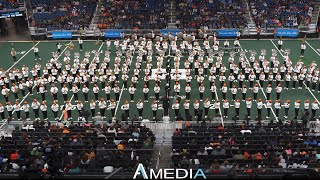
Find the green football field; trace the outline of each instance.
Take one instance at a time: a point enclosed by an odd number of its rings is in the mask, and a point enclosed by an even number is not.
[[[42,61],[35,61],[34,54],[32,48],[33,42],[12,42],[4,42],[0,44],[1,64],[1,68],[8,71],[14,68],[20,68],[24,65],[28,66],[30,70],[38,62],[44,67],[46,63],[51,57],[51,52],[56,51],[56,42],[35,42],[39,48]],[[291,100],[291,103],[288,120],[294,118],[294,103],[297,99],[301,99],[301,111],[299,115],[301,118],[303,102],[308,99],[312,102],[316,99],[320,99],[320,94],[316,91],[312,92],[304,86],[303,89],[294,89],[284,90],[281,95],[282,103],[286,100]],[[144,100],[142,89],[144,85],[143,78],[144,74],[143,70],[147,63],[142,63],[140,75],[134,102],[130,102],[129,92],[123,88],[121,79],[119,85],[121,89],[120,100],[117,104],[116,113],[117,118],[120,119],[122,112],[121,107],[127,99],[130,103],[130,116],[139,115],[136,106],[138,99]],[[259,56],[261,49],[267,49],[266,59],[270,59],[272,49],[276,49],[277,41],[267,40],[240,40],[241,48],[248,53],[245,54],[248,59],[250,56],[249,50],[254,50],[257,52],[256,59]],[[304,56],[302,60],[307,66],[313,61],[320,62],[320,40],[306,40],[307,48]],[[78,41],[74,41],[75,47],[71,54],[72,61],[74,52],[79,52],[81,55],[80,60],[82,60],[86,51],[101,51],[100,58],[100,63],[103,59],[106,45],[102,43],[96,45],[96,41],[85,41],[84,46],[84,51],[79,51]],[[282,49],[291,49],[290,59],[294,62],[300,60],[300,50],[301,40],[285,40]],[[152,121],[151,103],[155,98],[153,88],[155,83],[151,79],[150,83],[149,102],[144,102],[143,117]],[[193,78],[190,105],[190,113],[194,118],[193,103],[196,99],[200,99],[197,81]],[[41,95],[36,93],[35,87],[33,95],[27,94],[24,98],[19,91],[19,103],[26,101],[31,105],[32,99],[38,99],[41,103]],[[14,65],[10,52],[12,44],[18,53],[17,57],[18,63]],[[235,112],[232,101],[230,101],[231,106],[229,110],[229,114],[228,118],[223,118],[224,123],[230,121]],[[205,83],[206,89],[204,99],[207,97],[211,100],[211,93],[208,81],[206,77]],[[240,119],[244,118],[246,114],[245,102],[241,102],[240,115]],[[267,83],[265,82],[264,90],[259,90],[258,98],[260,98],[265,102],[266,98],[264,95]],[[79,98],[83,103],[85,108],[89,110],[89,103],[85,103],[81,90],[78,94]],[[137,54],[133,56],[129,77],[131,79]],[[252,107],[251,118],[254,119],[257,114],[255,101]],[[47,92],[47,104],[50,108],[54,98]],[[222,95],[217,77],[216,83],[218,90],[218,97],[220,101],[222,100]],[[63,45],[61,56],[58,58],[63,63],[64,52],[70,50]],[[114,59],[116,55],[114,47],[112,47],[111,61],[110,62],[112,69]],[[227,68],[229,67],[228,62],[229,54],[223,55],[223,61]],[[181,90],[180,95],[184,96],[185,80],[181,80]],[[161,80],[161,89],[160,96],[164,95],[165,80]],[[90,84],[89,99],[94,99],[94,95],[92,91],[93,84]],[[48,107],[48,114],[49,120],[54,121],[53,114]],[[72,113],[73,120],[77,120],[78,114],[76,108]],[[62,95],[60,92],[58,96],[60,106],[64,104]],[[180,69],[184,69],[184,60],[188,57],[185,55],[180,63]],[[183,99],[180,104],[180,112],[184,118]],[[68,97],[74,105],[76,104],[74,100],[71,92],[69,92]],[[284,107],[280,111],[279,119],[284,119]],[[107,109],[106,114],[107,120],[111,119],[111,112]],[[281,56],[284,52],[278,52],[278,56],[281,65],[283,60]],[[158,113],[158,119],[161,119],[163,110],[159,108]],[[213,117],[215,114],[215,109],[210,109],[209,116]],[[107,98],[104,91],[100,91],[99,97]],[[265,107],[262,112],[262,117],[264,120],[267,114]],[[156,69],[156,59],[154,54],[153,61],[153,69]],[[252,91],[248,89],[247,97],[253,97]],[[231,100],[232,98],[230,91],[228,89],[227,99]],[[5,105],[5,99],[1,94],[0,102]],[[237,98],[242,99],[242,94],[238,89]],[[276,98],[275,89],[271,98],[274,102]],[[12,92],[9,99],[14,104],[14,97]],[[30,117],[34,120],[34,114],[30,107]],[[174,111],[170,110],[171,119],[174,119]],[[235,63],[238,64],[239,53],[235,57]],[[277,120],[272,111],[270,119]],[[90,61],[93,60],[94,54],[91,52]],[[58,115],[62,119],[62,113],[63,107]],[[220,40],[220,45],[222,48],[224,40]],[[66,44],[71,41],[63,41],[62,44]],[[227,78],[230,72],[227,69],[226,76]],[[203,102],[200,102],[200,108],[203,108]],[[113,91],[110,98],[115,98]],[[233,41],[230,41],[230,45],[233,45]],[[171,97],[171,105],[174,98]],[[223,111],[221,101],[221,113]],[[317,112],[317,118],[320,114],[320,112]],[[191,72],[194,78],[194,71]],[[16,115],[12,116],[17,120]],[[249,82],[245,82],[249,87]],[[165,62],[162,68],[165,68]],[[41,111],[39,116],[42,117]],[[122,57],[122,65],[124,57]],[[293,85],[290,82],[290,87]],[[57,85],[60,89],[60,84]],[[97,107],[96,111],[100,110]]]

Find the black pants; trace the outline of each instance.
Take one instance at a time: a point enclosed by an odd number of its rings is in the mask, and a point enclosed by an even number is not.
[[[276,113],[275,111],[277,118],[279,115],[279,109],[277,108],[275,109]]]
[[[16,56],[11,56],[13,57],[13,61],[16,62],[17,60]]]
[[[203,100],[203,97],[204,93],[200,93],[200,99]]]
[[[157,114],[157,110],[154,110],[153,113],[153,117],[156,118]]]
[[[281,93],[276,93],[277,95],[276,94],[277,100],[281,98],[280,97]]]
[[[142,118],[143,109],[137,109],[138,111],[139,116],[141,116]]]
[[[45,101],[45,93],[41,93],[42,101]]]
[[[316,111],[316,109],[312,109],[312,117],[315,117],[317,109]]]
[[[241,108],[236,108],[235,111],[236,111],[236,115],[239,116],[239,109]]]
[[[14,95],[15,99],[19,99],[18,94],[19,93],[14,93]]]
[[[253,93],[255,101],[256,99],[257,101],[257,94],[259,93]]]
[[[289,108],[285,108],[285,116],[288,116]]]
[[[305,56],[304,55],[305,50],[303,49],[301,49],[301,56]]]
[[[226,98],[226,93],[222,93],[222,97],[224,97],[221,99],[225,100]]]
[[[67,95],[68,94],[63,94],[64,101],[67,101],[68,100]]]
[[[2,112],[0,114],[1,115],[1,119],[4,120],[5,118],[5,114],[6,113]]]
[[[128,118],[129,118],[129,110],[125,110],[125,117]]]
[[[47,111],[42,111],[43,117],[45,119],[47,119]]]
[[[251,116],[251,108],[247,108],[247,115],[250,116]]]
[[[88,101],[88,93],[84,93],[85,102],[86,101]]]
[[[83,45],[81,44],[79,44],[80,50],[84,49],[83,48]]]
[[[35,58],[40,59],[41,59],[38,52],[35,52]]]
[[[100,113],[103,118],[105,115],[105,108],[100,108]]]
[[[205,116],[207,116],[209,111],[209,108],[205,108]]]
[[[190,97],[190,92],[187,92],[186,95],[186,99],[188,99],[189,101]]]
[[[297,119],[298,118],[299,108],[295,108],[295,119]]]
[[[20,119],[21,118],[21,114],[20,111],[15,111],[17,115],[17,118]]]
[[[246,98],[246,93],[242,93],[243,100],[247,99]]]
[[[296,82],[298,81],[293,81],[293,88],[296,88]]]
[[[25,97],[25,91],[26,90],[22,89],[21,90],[23,97]]]
[[[105,99],[109,101],[110,99],[110,94],[106,94],[107,99]]]
[[[95,109],[91,109],[91,115],[93,118],[96,114],[95,113]]]
[[[72,94],[74,95],[75,100],[78,100],[78,94],[76,93]]]
[[[290,81],[286,81],[286,88],[289,88],[289,85]]]
[[[266,96],[267,96],[267,100],[270,100],[270,97],[271,93],[267,93]]]
[[[278,45],[278,49],[281,50],[282,45]]]
[[[115,93],[116,99],[116,101],[119,101],[119,93]]]
[[[111,108],[111,113],[112,117],[115,117],[115,108],[113,108],[112,110]]]
[[[94,93],[96,101],[98,101],[99,97],[98,98],[98,93]]]
[[[267,108],[267,116],[270,117],[271,108]]]
[[[55,94],[53,94],[54,101],[55,100],[57,100],[57,93]]]
[[[9,118],[10,116],[12,119],[13,116],[11,115],[13,115],[12,112],[13,111],[8,111]]]
[[[148,100],[148,93],[144,93],[144,99],[147,100]]]
[[[54,118],[57,118],[58,116],[58,111],[52,111],[54,115]]]
[[[39,118],[39,109],[33,109],[34,113],[36,118]]]
[[[228,108],[224,108],[224,116],[228,116]]]
[[[155,93],[156,100],[158,101],[159,99],[159,93]]]

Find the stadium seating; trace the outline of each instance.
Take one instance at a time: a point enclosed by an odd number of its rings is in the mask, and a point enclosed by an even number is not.
[[[187,166],[192,167],[195,165],[202,168],[206,168],[215,173],[219,173],[227,167],[231,167],[235,164],[240,168],[257,168],[261,167],[270,168],[279,168],[279,162],[285,161],[287,168],[316,168],[318,163],[318,157],[320,153],[319,144],[320,136],[311,136],[308,128],[304,128],[297,125],[283,125],[275,124],[266,126],[256,125],[256,127],[243,125],[229,125],[222,129],[209,126],[194,125],[180,130],[180,134],[177,133],[172,136],[172,147],[174,151],[172,155],[172,160],[174,167],[180,167],[187,164]],[[182,161],[184,155],[188,161],[192,159],[198,159],[200,163],[183,163]]]
[[[180,22],[180,28],[187,28],[198,29],[206,26],[210,29],[231,28],[237,28],[246,27],[247,23],[244,15],[245,9],[245,4],[241,1],[225,1],[227,0],[219,1],[202,1],[194,0],[190,1],[184,0],[178,0],[177,3],[177,14],[178,12],[177,18]]]
[[[158,29],[165,28],[167,24],[167,17],[165,14],[165,7],[166,1],[164,0],[116,0],[112,1],[105,1],[101,9],[100,19],[98,25],[100,29]]]
[[[55,125],[45,126],[35,123],[27,128],[17,129],[12,132],[12,136],[4,137],[0,140],[0,157],[1,173],[14,173],[23,170],[27,172],[35,170],[35,172],[53,173],[59,169],[63,172],[72,174],[79,173],[93,174],[104,173],[103,168],[110,165],[114,168],[122,167],[126,171],[131,171],[137,162],[150,162],[151,154],[153,150],[153,141],[154,136],[151,130],[142,126],[130,125],[119,126],[122,132],[117,131],[117,133],[111,132],[107,126],[103,127],[99,125],[93,126],[88,125],[72,124],[67,127],[61,128],[60,124]],[[12,167],[7,164],[16,164],[20,167]],[[31,165],[38,162],[38,166],[36,168]],[[152,140],[145,144],[149,138]],[[43,171],[49,167],[49,171]],[[113,127],[119,127],[114,124]],[[25,166],[27,169],[22,168]]]
[[[49,31],[56,30],[77,30],[80,28],[84,28],[88,27],[91,21],[94,11],[95,13],[97,1],[95,0],[83,0],[75,1],[65,0],[61,1],[55,0],[31,0],[31,7],[34,12],[35,27],[42,28],[48,28]],[[37,12],[39,8],[43,8],[41,12]]]
[[[251,0],[250,5],[254,22],[258,25],[261,25],[262,28],[285,27],[294,27],[296,28],[301,25],[307,26],[311,20],[312,14],[313,9],[314,5],[312,1],[305,0],[295,1],[279,0],[281,1],[271,0]]]
[[[12,9],[19,8],[19,2],[16,0],[0,0],[0,11],[3,10],[8,10]]]

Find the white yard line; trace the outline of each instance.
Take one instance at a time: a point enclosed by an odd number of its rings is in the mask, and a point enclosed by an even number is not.
[[[30,94],[30,92],[28,92],[23,98],[21,102],[18,104],[21,105]],[[61,52],[57,58],[58,59],[59,59],[61,55],[65,52],[68,47],[65,47],[62,52]],[[7,121],[7,119],[3,122],[1,123],[3,123],[0,127],[1,130],[6,123]],[[35,87],[35,84],[32,88],[32,92]],[[13,115],[15,111],[13,111],[12,113]],[[70,43],[72,42],[71,40]]]
[[[98,52],[100,52],[100,51],[104,44],[104,43],[105,42],[101,43],[100,48],[99,46]],[[91,66],[93,63],[95,59],[95,57],[94,57],[91,62],[89,66]],[[73,94],[70,99],[69,101],[71,102],[74,97],[74,94]],[[62,113],[59,119],[60,121],[62,119],[63,115],[63,110]],[[66,106],[64,109],[65,111]],[[69,117],[68,116],[68,118],[69,118]]]
[[[261,85],[259,81],[257,81],[258,84],[265,98],[266,101],[267,99],[267,97],[264,91],[264,90]],[[275,113],[273,109],[273,107],[271,107],[271,111],[275,118],[278,123],[278,118]],[[246,55],[245,54],[245,58],[248,64],[251,68],[251,72],[254,72],[248,59]],[[240,43],[240,42],[239,40],[239,45],[240,45],[242,52],[243,50],[243,49]]]
[[[123,92],[124,88],[124,84],[123,83],[121,90],[118,103],[117,104],[115,110],[115,117],[116,117],[119,105],[121,101],[121,99]],[[128,65],[130,69],[129,68],[129,72],[130,72],[132,68],[131,69],[131,64],[135,53],[135,49],[134,48],[132,57],[130,61],[129,63],[128,61]],[[128,74],[129,76],[129,73]]]
[[[315,96],[310,89],[310,87],[309,89],[305,83],[304,81],[303,83],[306,88],[314,98],[316,100],[317,100],[318,104],[320,104],[319,100],[315,97]],[[284,57],[281,51],[278,50],[278,49],[272,40],[270,39],[271,42],[275,47],[281,55],[283,57]],[[308,42],[307,44],[312,48],[309,44]],[[320,56],[319,53],[318,55]]]
[[[37,46],[40,42],[41,41],[38,42],[33,46],[21,57],[17,60],[18,61],[14,63],[9,69],[5,71],[5,73],[9,72],[12,68],[22,60],[33,48],[33,47]]]
[[[308,44],[319,57],[320,55],[320,53],[314,48],[306,41],[305,40],[306,44]]]

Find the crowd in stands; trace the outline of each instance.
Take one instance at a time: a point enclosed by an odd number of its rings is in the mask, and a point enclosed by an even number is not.
[[[32,15],[35,22],[34,26],[40,28],[48,28],[49,31],[54,30],[79,30],[80,28],[84,28],[88,27],[91,22],[91,20],[96,9],[97,0],[61,0],[63,1],[57,0],[32,0],[30,6],[34,11],[38,11],[37,8],[41,7],[43,12],[36,12]]]
[[[309,26],[308,25],[311,20],[312,13],[314,6],[313,1],[305,0],[293,0],[295,1],[287,0],[250,0],[250,4],[252,13],[253,20],[257,25],[261,25],[262,28],[283,27],[297,27],[301,25]]]
[[[13,9],[18,8],[19,8],[19,2],[16,0],[0,0],[0,11],[5,10]]]
[[[237,28],[246,27],[247,24],[245,16],[245,4],[241,1],[224,0],[218,1],[211,0],[207,1],[187,0],[178,0],[177,3],[177,14],[178,12],[177,18],[180,22],[180,28],[188,28],[197,29],[201,28],[206,27],[210,29],[233,28]]]
[[[58,122],[54,124],[48,123],[44,121],[34,121],[33,125],[28,125],[24,123],[21,130],[18,128],[12,132],[12,136],[2,137],[0,141],[0,165],[1,173],[18,173],[30,177],[49,176],[57,176],[62,173],[112,173],[108,170],[120,167],[128,171],[132,171],[138,162],[144,164],[148,167],[155,138],[151,130],[142,125],[129,125],[127,122],[123,124],[116,122],[108,125],[103,123],[87,124]]]
[[[252,172],[252,169],[256,169],[261,168],[261,172],[265,168],[313,168],[317,169],[320,157],[320,143],[319,132],[309,131],[309,128],[303,128],[301,124],[297,124],[292,121],[284,124],[271,122],[267,125],[258,124],[254,125],[248,125],[244,122],[239,125],[236,124],[223,127],[222,125],[216,126],[209,125],[204,122],[200,125],[189,126],[184,129],[176,129],[172,137],[173,142],[172,147],[173,148],[172,157],[173,166],[183,168],[197,168],[208,169],[208,172],[217,174],[222,173],[230,173],[232,169],[242,169],[246,172]]]
[[[167,20],[166,9],[168,5],[165,0],[114,0],[112,1],[105,1],[101,9],[100,8],[101,17],[97,26],[101,29],[107,29],[105,28],[112,29],[160,29],[165,28],[167,24]]]

